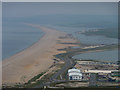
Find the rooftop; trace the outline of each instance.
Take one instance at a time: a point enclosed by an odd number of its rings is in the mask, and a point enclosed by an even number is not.
[[[82,76],[82,73],[69,73],[69,76]]]
[[[78,69],[72,68],[74,69],[70,69],[69,68],[68,73],[77,72],[75,73],[79,73],[82,72]]]

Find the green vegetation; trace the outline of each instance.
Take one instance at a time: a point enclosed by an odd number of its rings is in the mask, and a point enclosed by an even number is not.
[[[30,84],[32,83],[30,82],[33,82],[40,78],[45,72],[41,72],[43,73],[37,75],[37,76],[34,77],[26,83],[25,84],[25,85]]]
[[[46,72],[43,72],[35,76],[26,83],[21,85],[22,84],[15,85],[14,88],[24,87],[25,88],[30,88],[35,86],[43,82],[39,80],[37,82],[37,78],[38,79]]]
[[[52,77],[55,73],[59,71],[59,69],[58,69],[54,71],[52,71],[52,72],[45,75],[44,75],[45,76],[40,79],[41,80],[36,80],[38,79],[44,74],[45,74],[45,72],[42,73],[37,75],[37,76],[34,77],[26,83],[25,83],[23,87],[28,88],[32,88],[38,85],[41,85],[46,82],[49,81],[50,77]],[[64,66],[66,64],[62,63],[64,64],[56,64],[57,68],[60,68]]]
[[[22,87],[26,88],[30,88],[34,87],[38,85],[41,85],[46,82],[49,81],[50,77],[52,77],[55,73],[59,71],[59,69],[63,67],[65,64],[66,63],[63,63],[59,64],[61,63],[57,63],[54,65],[58,68],[56,70],[52,71],[52,72],[45,75],[43,76],[45,77],[43,77],[39,80],[38,80],[41,76],[47,72],[43,72],[35,76],[26,83],[22,85],[21,84],[17,84],[13,87],[16,88]],[[57,58],[62,59],[64,60],[67,56],[67,58],[70,58],[74,65],[75,62],[76,64],[76,60],[71,57],[77,54],[89,51],[104,50],[114,49],[118,47],[117,45],[108,45],[106,46],[94,48],[85,49],[77,48],[78,49],[70,48],[66,49],[67,53],[63,53],[55,55],[53,55]],[[62,78],[65,79],[67,74],[67,72],[65,72],[61,74]],[[60,77],[57,77],[57,79],[60,79]],[[95,61],[93,60],[87,60],[90,61]],[[54,84],[55,86],[55,83],[51,83]]]

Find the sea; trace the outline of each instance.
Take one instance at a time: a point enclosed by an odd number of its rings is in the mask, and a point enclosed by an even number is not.
[[[2,60],[3,60],[10,57],[11,56],[27,48],[32,45],[40,39],[44,34],[44,32],[43,32],[39,29],[24,25],[23,23],[12,23],[14,22],[10,23],[5,23],[7,22],[3,23],[2,40]]]
[[[88,45],[105,45],[118,44],[118,39],[119,41],[118,34],[118,25],[117,20],[118,20],[117,16],[106,15],[102,16],[104,15],[51,15],[47,16],[47,15],[45,16],[28,17],[20,18],[3,18],[3,30],[2,34],[3,38],[2,43],[3,47],[2,48],[2,56],[3,60],[29,47],[40,39],[44,34],[44,32],[43,32],[39,29],[24,25],[24,23],[40,24],[41,25],[53,28],[57,30],[66,32],[66,33],[70,34],[77,39],[80,40],[81,43]],[[118,49],[113,50],[106,51],[100,52],[95,53],[97,54],[91,53],[87,53],[74,56],[75,58],[80,59],[86,59],[86,55],[87,55],[87,59],[91,59],[90,57],[92,57],[92,59],[98,60],[114,61],[118,60]],[[101,55],[100,56],[100,57],[97,56]]]

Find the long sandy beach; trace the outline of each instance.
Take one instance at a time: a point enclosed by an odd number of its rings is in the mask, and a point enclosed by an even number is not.
[[[41,73],[49,69],[49,67],[53,64],[54,60],[52,59],[54,59],[53,55],[55,55],[59,53],[63,53],[66,51],[59,51],[56,49],[61,49],[70,46],[72,46],[72,44],[61,44],[57,42],[69,42],[73,43],[78,41],[71,38],[58,38],[61,37],[65,37],[67,34],[64,32],[59,31],[49,28],[38,25],[28,24],[29,25],[32,27],[38,28],[44,32],[46,32],[45,33],[41,39],[40,37],[40,40],[28,48],[16,54],[5,60],[3,60],[2,67],[3,73],[2,71],[3,79],[3,84],[7,84],[9,85],[17,83],[24,83],[26,82],[36,75]]]

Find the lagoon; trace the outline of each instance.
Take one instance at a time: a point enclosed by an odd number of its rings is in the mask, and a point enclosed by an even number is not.
[[[92,60],[103,61],[107,61],[114,62],[118,61],[118,50],[116,49],[112,50],[104,51],[94,52],[85,53],[73,56],[73,58],[81,60],[79,59],[83,60],[81,59],[88,60]]]

